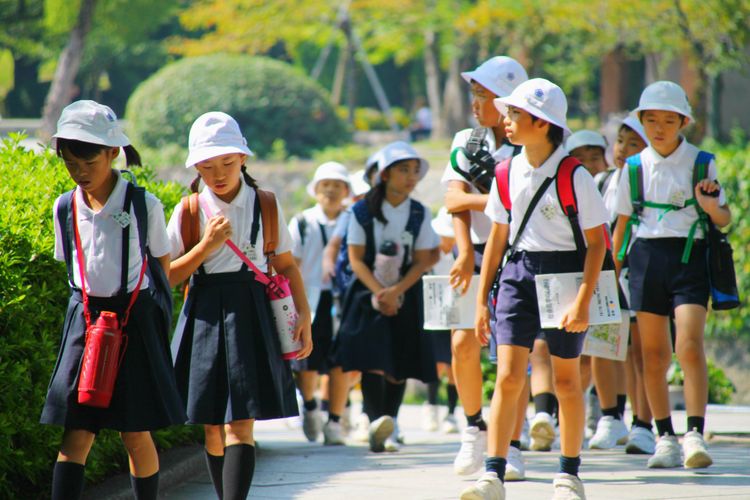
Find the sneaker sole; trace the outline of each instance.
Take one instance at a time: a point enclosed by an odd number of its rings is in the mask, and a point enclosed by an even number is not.
[[[383,420],[379,427],[373,432],[369,434],[369,442],[370,450],[374,452],[381,452],[385,451],[384,443],[388,436],[392,434],[394,428],[394,424],[392,420]]]
[[[525,479],[525,474],[520,473],[514,470],[509,470],[506,464],[505,478],[504,476],[505,481],[509,482],[524,481]]]
[[[685,459],[684,463],[684,467],[692,469],[697,468],[706,468],[710,466],[713,462],[711,457],[705,452],[698,452],[693,454],[689,457]]]
[[[533,440],[531,444],[532,449],[538,451],[544,451],[545,447],[548,451],[551,447],[551,445],[555,438],[554,428],[547,422],[540,422],[540,423],[532,425],[529,432],[531,437]]]
[[[632,443],[628,443],[625,448],[626,454],[645,455],[652,455],[654,452],[654,450],[645,450],[636,445]]]
[[[681,462],[679,460],[671,463],[653,462],[654,463],[650,462],[648,464],[648,468],[664,469],[671,468],[677,468],[681,466]]]

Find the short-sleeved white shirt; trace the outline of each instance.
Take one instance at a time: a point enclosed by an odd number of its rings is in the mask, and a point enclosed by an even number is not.
[[[268,267],[267,259],[263,252],[263,230],[262,219],[260,222],[255,247],[251,246],[251,232],[256,194],[254,189],[249,188],[242,180],[240,190],[235,198],[229,204],[221,200],[206,186],[199,195],[199,200],[207,205],[213,215],[221,214],[229,219],[233,233],[232,240],[250,259],[261,271],[267,271]],[[236,272],[241,269],[243,262],[227,245],[223,245],[211,254],[202,262],[206,273]],[[182,204],[180,203],[175,208],[167,227],[167,231],[171,248],[170,255],[173,260],[184,254],[184,246],[181,235]],[[292,250],[292,241],[277,197],[278,227],[278,244],[275,254],[281,254]],[[203,234],[207,219],[201,207],[200,214],[200,233]]]
[[[122,227],[115,218],[122,213],[127,185],[127,181],[116,171],[117,181],[113,190],[103,208],[96,213],[85,203],[81,188],[76,188],[75,193],[77,209],[77,223],[84,255],[87,293],[92,296],[101,297],[110,297],[116,295],[120,288],[120,268],[122,260]],[[166,231],[163,207],[160,201],[152,194],[146,193],[145,199],[148,216],[147,245],[155,259],[169,254],[170,248]],[[138,223],[136,219],[134,207],[131,203],[129,233],[128,292],[132,292],[136,287],[143,263],[138,236]],[[54,202],[55,251],[54,256],[56,260],[65,261],[60,222],[57,217],[59,198]],[[74,286],[81,288],[80,274],[74,240],[70,241]],[[149,287],[148,276],[144,274],[141,289]]]
[[[471,220],[471,240],[473,244],[481,244],[486,242],[489,236],[492,223],[483,212],[470,210]],[[494,159],[498,162],[513,156],[514,148],[507,144],[503,144],[497,149],[494,134],[489,129],[485,138],[488,150],[492,153]],[[445,168],[441,181],[442,185],[447,187],[450,181],[459,181],[464,183],[469,186],[469,192],[476,194],[480,192],[464,177],[453,169],[450,160]],[[455,148],[465,146],[471,135],[472,129],[468,128],[461,131],[455,134],[451,147],[451,153]],[[459,168],[463,167],[459,162]]]
[[[569,251],[576,250],[572,229],[569,221],[561,210],[554,180],[539,201],[527,224],[517,248],[528,251]],[[524,152],[513,158],[510,176],[511,219],[509,241],[514,241],[521,222],[532,198],[546,178],[555,176],[559,164],[567,154],[563,147],[558,147],[548,159],[538,168],[531,167]],[[608,215],[602,198],[589,172],[584,168],[578,168],[575,172],[573,182],[579,211],[578,218],[582,230],[590,229],[608,222]],[[495,223],[508,224],[508,215],[499,197],[497,183],[493,183],[485,213]]]
[[[330,240],[337,225],[337,218],[329,219],[318,204],[313,207],[305,210],[300,214],[292,218],[289,224],[289,230],[293,244],[292,251],[293,256],[301,261],[300,268],[305,286],[317,287],[323,290],[331,290],[331,282],[322,283],[322,266],[323,252],[326,242]],[[303,244],[299,229],[298,217],[303,217],[306,223],[304,240]],[[326,241],[324,243],[322,231],[326,232]]]
[[[384,224],[377,219],[373,219],[373,229],[375,248],[376,252],[384,241],[393,241],[401,244],[408,243],[412,235],[405,230],[409,218],[411,198],[408,198],[398,206],[394,207],[384,199],[382,206],[382,212],[388,223]],[[430,211],[424,207],[425,216],[415,242],[412,246],[414,250],[435,249],[439,244],[439,238],[432,228],[431,223]],[[366,246],[366,234],[364,229],[357,220],[356,216],[351,216],[347,236],[348,244]]]
[[[602,195],[610,220],[610,222],[614,222],[617,218],[617,195],[619,183],[623,172],[623,168],[618,168],[612,172],[611,177],[605,191]]]
[[[693,166],[700,150],[683,138],[682,142],[672,154],[665,158],[649,146],[640,153],[642,163],[644,199],[653,202],[680,205],[694,197],[693,178]],[[687,238],[692,224],[699,218],[695,205],[690,207],[666,212],[664,210],[645,207],[640,218],[640,222],[635,233],[634,238],[659,238],[672,237]],[[630,182],[629,175],[622,175],[618,187],[616,208],[618,214],[629,216],[633,212],[630,190]],[[717,181],[717,168],[713,159],[708,166],[707,178]],[[725,191],[721,188],[719,198],[720,205],[726,205]],[[694,235],[696,239],[703,239],[703,229],[699,226]]]

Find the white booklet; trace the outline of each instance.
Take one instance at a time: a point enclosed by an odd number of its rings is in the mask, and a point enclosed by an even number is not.
[[[449,281],[449,276],[428,276],[423,276],[424,320],[424,328],[428,330],[467,329],[474,328],[476,299],[478,291],[479,277],[476,275],[472,277],[469,288],[465,294],[461,295],[459,290],[453,289]]]
[[[623,313],[621,323],[590,326],[586,334],[582,354],[621,361],[625,360],[627,353],[628,342],[630,326],[630,316]]]
[[[559,328],[560,322],[565,312],[574,302],[583,279],[583,272],[573,273],[550,274],[536,275],[535,279],[540,318],[542,328]],[[589,325],[595,325],[619,323],[621,318],[617,285],[614,271],[601,271],[596,288],[590,302],[589,313]]]

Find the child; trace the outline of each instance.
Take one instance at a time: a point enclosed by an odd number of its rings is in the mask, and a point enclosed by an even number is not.
[[[470,173],[484,169],[484,180],[492,180],[495,163],[517,154],[520,149],[507,141],[501,115],[493,103],[493,98],[509,96],[516,86],[528,78],[525,69],[515,60],[506,56],[495,56],[486,61],[473,71],[462,73],[462,77],[471,85],[473,115],[481,127],[460,131],[455,135],[451,148],[451,161],[446,167],[441,181],[446,188],[445,206],[452,215],[458,254],[450,273],[451,284],[463,293],[467,290],[473,275],[479,272],[481,260],[492,223],[483,213],[487,202],[487,184],[483,184]],[[486,445],[486,424],[482,417],[482,374],[480,360],[481,347],[475,338],[473,331],[466,329],[452,331],[452,354],[454,375],[467,422],[461,436],[461,446],[454,460],[454,471],[460,475],[472,474],[481,468]]]
[[[265,195],[246,171],[245,161],[251,153],[235,119],[225,113],[209,112],[197,118],[190,129],[187,168],[195,167],[198,175],[190,186],[198,201],[197,213],[184,209],[185,202],[176,206],[168,226],[172,260],[170,282],[175,285],[190,278],[190,286],[172,342],[176,376],[190,423],[204,425],[206,457],[209,473],[219,498],[245,499],[250,488],[255,465],[253,426],[255,419],[283,418],[298,415],[293,381],[289,365],[282,357],[280,346],[264,288],[253,272],[225,242],[231,239],[261,272],[270,272],[272,268],[289,279],[295,306],[299,315],[293,336],[303,342],[296,359],[304,359],[311,351],[310,313],[300,273],[291,253],[292,243],[282,212],[276,201],[277,215],[268,219],[277,226],[278,241],[274,252],[267,252],[260,197]],[[196,241],[187,241],[183,235],[183,219],[199,222]],[[197,195],[200,181],[205,182],[205,188]]]
[[[111,109],[93,101],[77,101],[63,109],[53,140],[57,155],[62,158],[77,188],[57,198],[54,209],[55,259],[66,262],[71,291],[56,368],[51,379],[41,419],[42,423],[64,426],[62,442],[53,474],[52,500],[81,498],[84,482],[84,465],[97,433],[102,429],[119,430],[129,456],[131,483],[136,498],[157,499],[159,468],[157,452],[149,431],[185,422],[185,417],[175,383],[168,346],[169,310],[160,309],[152,292],[160,278],[165,286],[169,267],[169,248],[162,206],[158,199],[129,183],[111,165],[123,147],[128,165],[140,165],[140,157],[121,130]],[[115,312],[128,340],[120,350],[121,360],[109,406],[100,409],[78,403],[77,392],[88,329],[103,311]],[[154,256],[146,276],[147,256]]]
[[[407,143],[395,142],[385,147],[380,155],[374,187],[365,197],[354,205],[347,234],[349,260],[354,276],[344,295],[341,328],[335,341],[334,362],[345,371],[357,370],[362,372],[362,389],[364,406],[370,420],[369,439],[371,452],[398,451],[398,429],[393,425],[403,398],[406,378],[417,378],[427,383],[436,380],[435,364],[429,339],[423,332],[423,314],[421,277],[436,261],[437,237],[431,227],[426,208],[409,196],[428,169],[428,164]],[[396,243],[403,257],[400,280],[396,285],[386,288],[373,277],[373,265],[377,251],[386,242]],[[374,294],[380,311],[373,309],[371,301]],[[399,308],[400,296],[404,302]]]
[[[590,130],[580,130],[570,135],[565,143],[565,148],[569,154],[579,160],[596,180],[608,171],[608,167],[605,154],[607,147],[606,139],[600,133]]]
[[[591,176],[584,168],[576,168],[571,176],[578,207],[578,219],[586,240],[585,263],[581,261],[570,222],[563,212],[553,185],[560,163],[567,156],[561,142],[568,131],[566,124],[567,101],[561,89],[546,79],[532,79],[519,85],[509,97],[497,99],[496,103],[505,117],[506,134],[511,142],[524,146],[523,152],[511,161],[508,179],[511,214],[507,213],[501,201],[497,183],[493,183],[486,211],[493,223],[481,271],[476,317],[476,335],[481,344],[487,344],[490,334],[495,337],[497,344],[498,372],[491,407],[486,472],[474,485],[463,492],[461,499],[485,499],[504,498],[504,473],[512,427],[507,424],[515,419],[519,395],[525,383],[529,352],[538,333],[541,329],[534,275],[550,273],[583,272],[583,279],[574,303],[563,315],[559,329],[544,330],[552,361],[556,395],[559,402],[561,445],[560,471],[554,479],[554,499],[585,498],[583,484],[578,477],[584,422],[584,409],[580,378],[579,359],[588,322],[588,308],[605,255],[604,225],[606,221],[605,207]],[[491,312],[486,301],[501,259],[509,243],[511,248],[500,277],[495,310]],[[489,324],[491,314],[494,318],[492,331]]]
[[[324,281],[322,272],[323,252],[332,234],[343,208],[343,201],[351,194],[348,173],[344,165],[334,162],[328,162],[319,166],[307,188],[308,194],[317,200],[317,204],[294,217],[288,224],[293,243],[292,252],[300,267],[311,309],[316,311],[312,325],[312,337],[314,348],[310,356],[306,360],[293,361],[292,366],[297,375],[297,383],[303,398],[303,432],[310,442],[316,441],[322,426],[320,412],[314,393],[319,381],[319,374],[329,374],[328,359],[334,332],[332,311],[333,299],[330,280]],[[342,409],[337,403],[342,396],[345,404],[348,383],[342,373],[335,371],[328,378],[328,394],[337,410],[329,410],[328,421],[323,429],[325,445],[344,445],[340,421]]]
[[[642,210],[634,215],[630,175],[621,175],[617,198],[618,220],[615,235],[615,252],[630,245],[625,236],[628,231],[635,237],[628,253],[631,308],[636,311],[644,362],[645,387],[659,436],[654,455],[648,460],[648,467],[669,467],[704,468],[712,464],[703,436],[707,398],[707,372],[703,340],[709,290],[704,225],[699,217],[703,212],[716,226],[724,227],[732,220],[724,192],[718,184],[716,166],[712,156],[707,162],[704,179],[694,178],[700,151],[681,135],[681,131],[693,120],[690,107],[683,89],[673,82],[659,81],[648,86],[641,95],[637,113],[651,144],[640,153],[628,159],[628,166],[642,174]],[[680,449],[671,421],[666,376],[672,353],[669,334],[669,315],[673,308],[675,317],[676,331],[675,350],[685,376],[685,393],[688,431],[683,440],[684,461],[681,462]]]

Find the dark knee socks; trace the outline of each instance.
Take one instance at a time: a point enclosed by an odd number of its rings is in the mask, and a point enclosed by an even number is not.
[[[505,482],[504,481],[505,470],[507,462],[506,458],[498,457],[489,457],[485,459],[485,468],[487,472],[495,472],[501,482]]]
[[[65,462],[57,461],[54,466],[52,482],[52,500],[75,500],[80,499],[83,490],[84,482],[84,465],[71,462]]]
[[[438,393],[440,385],[440,381],[434,381],[436,382],[431,382],[427,384],[427,393],[428,397],[427,400],[428,404],[433,405],[438,405]]]
[[[399,409],[402,403],[404,396],[406,387],[406,383],[392,383],[388,381],[385,381],[384,400],[384,413],[395,419],[397,418]]]
[[[384,406],[385,380],[383,376],[371,373],[362,373],[361,382],[363,401],[363,406],[370,421],[372,422],[385,414]]]
[[[687,416],[687,428],[688,432],[692,431],[696,431],[701,434],[703,434],[705,421],[705,417],[693,416]]]
[[[132,489],[136,500],[156,500],[158,496],[159,472],[157,471],[156,473],[150,476],[142,478],[138,478],[131,475],[130,477]]]
[[[655,420],[657,431],[659,436],[663,436],[667,435],[671,436],[675,436],[676,434],[673,428],[671,417],[667,417],[667,418]]]
[[[473,415],[466,414],[467,423],[467,427],[477,427],[481,431],[487,431],[487,423],[483,420],[481,410]]]
[[[228,500],[244,500],[247,498],[251,485],[255,467],[255,447],[247,444],[228,445],[224,450],[224,463],[222,480],[224,494],[223,499]]]
[[[566,457],[561,455],[559,461],[559,468],[560,472],[569,474],[574,476],[578,476],[578,473],[581,462],[580,456],[576,457]]]
[[[545,412],[552,416],[557,413],[558,403],[556,396],[552,393],[541,393],[533,396],[533,400],[535,408],[535,413]]]
[[[449,415],[453,415],[458,401],[458,395],[457,390],[455,384],[447,384],[447,391],[448,409]]]
[[[216,456],[217,455],[212,455],[205,449],[205,456],[210,478],[219,499],[223,499],[223,484],[222,480],[224,460],[224,455]]]
[[[627,395],[623,394],[618,394],[617,397],[617,408],[620,415],[621,419],[625,412],[626,403],[627,399]]]

